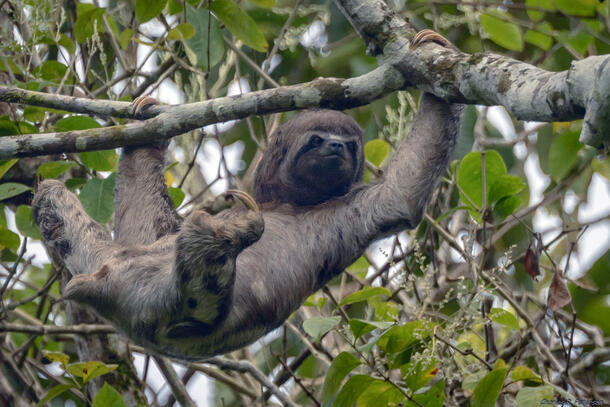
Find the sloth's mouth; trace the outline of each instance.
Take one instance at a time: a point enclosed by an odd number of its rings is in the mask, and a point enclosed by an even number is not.
[[[331,152],[329,153],[324,155],[321,157],[328,158],[339,158],[343,160],[345,160],[345,157],[343,153],[341,152]]]

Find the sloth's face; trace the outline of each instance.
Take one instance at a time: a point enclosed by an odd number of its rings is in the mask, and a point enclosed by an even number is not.
[[[296,183],[321,192],[323,200],[345,194],[349,189],[354,180],[358,164],[358,147],[357,138],[351,135],[327,133],[318,131],[307,132],[303,138],[306,142],[299,150],[295,157],[292,172]]]

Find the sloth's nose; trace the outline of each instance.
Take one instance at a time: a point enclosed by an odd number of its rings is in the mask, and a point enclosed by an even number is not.
[[[330,152],[335,153],[340,153],[342,152],[344,147],[343,143],[335,141],[330,141],[328,145],[328,148]]]

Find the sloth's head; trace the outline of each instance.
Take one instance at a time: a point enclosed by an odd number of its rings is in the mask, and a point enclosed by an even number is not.
[[[362,130],[351,117],[342,112],[330,110],[310,110],[302,113],[282,125],[272,137],[270,143],[257,168],[254,189],[255,198],[260,203],[270,202],[289,203],[299,206],[315,205],[346,194],[354,184],[360,181],[364,167]]]

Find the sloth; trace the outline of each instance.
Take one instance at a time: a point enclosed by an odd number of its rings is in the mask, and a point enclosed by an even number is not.
[[[64,289],[64,298],[91,306],[132,340],[157,353],[187,360],[199,360],[245,346],[282,324],[308,297],[361,256],[371,242],[386,235],[417,225],[441,173],[445,170],[459,130],[462,106],[449,104],[429,94],[423,94],[410,134],[399,144],[382,177],[366,185],[360,184],[364,166],[362,131],[356,122],[345,113],[329,110],[316,110],[304,112],[282,125],[274,135],[256,171],[254,194],[260,207],[245,193],[233,192],[245,204],[212,216],[197,210],[183,222],[173,208],[166,189],[163,173],[167,143],[123,148],[116,180],[114,238],[87,215],[79,201],[60,181],[46,180],[39,185],[33,203],[33,214],[52,257],[60,260],[74,276]],[[451,46],[443,37],[427,29],[416,37],[415,45],[431,41]],[[145,98],[135,101],[136,112],[155,102]]]

